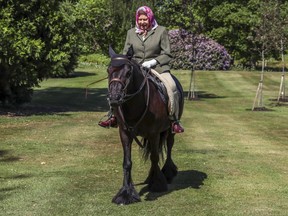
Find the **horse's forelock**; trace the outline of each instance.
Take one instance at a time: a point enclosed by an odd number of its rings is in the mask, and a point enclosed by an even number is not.
[[[126,62],[121,60],[111,60],[110,65],[114,67],[120,67],[126,64]]]

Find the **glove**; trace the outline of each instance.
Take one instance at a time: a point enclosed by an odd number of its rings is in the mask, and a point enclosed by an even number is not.
[[[148,68],[150,68],[156,65],[157,63],[158,62],[154,59],[148,61],[146,61],[142,63],[142,66]]]

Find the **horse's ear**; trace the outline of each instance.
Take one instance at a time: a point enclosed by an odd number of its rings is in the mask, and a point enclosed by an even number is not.
[[[130,60],[132,58],[134,54],[133,45],[131,45],[128,50],[126,55]]]
[[[109,55],[111,58],[116,55],[116,53],[113,49],[111,45],[109,45]]]

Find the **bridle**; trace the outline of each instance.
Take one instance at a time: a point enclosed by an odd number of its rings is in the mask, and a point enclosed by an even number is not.
[[[128,94],[127,91],[128,87],[131,82],[133,82],[133,78],[134,68],[137,67],[135,62],[133,62],[127,58],[123,57],[115,57],[111,59],[111,64],[113,67],[113,62],[117,61],[121,61],[123,62],[122,65],[129,65],[130,67],[129,72],[130,70],[131,74],[126,80],[126,82],[124,82],[119,78],[117,78],[117,77],[110,80],[108,86],[109,84],[108,90],[109,88],[108,96],[111,95],[110,90],[110,85],[115,82],[116,82],[120,83],[123,88],[120,90],[122,91],[121,93],[122,97],[119,99],[118,104],[120,105],[126,102],[131,99],[135,96],[141,92],[145,85],[149,86],[148,85],[148,78],[149,72],[143,68],[138,69],[141,71],[141,72],[144,78],[140,86],[136,92]],[[119,72],[117,71],[113,71],[112,73]]]
[[[122,88],[120,93],[121,97],[120,98],[117,102],[119,105],[125,102],[124,98],[126,94],[128,86],[132,77],[132,75],[130,75],[124,82],[119,78],[117,77],[110,80],[109,81],[108,88],[109,92],[108,93],[108,97],[109,99],[111,95],[110,88],[111,84],[115,83],[120,83],[123,88]],[[129,59],[122,57],[114,57],[116,58],[112,58],[111,61],[110,65],[113,66],[118,66],[129,65],[130,67],[129,71],[133,71],[133,66],[130,61]],[[117,70],[113,71],[112,70],[111,74],[109,73],[108,79],[109,79],[113,72],[114,73],[119,71]]]
[[[135,68],[137,67],[136,63],[129,59],[124,57],[115,57],[111,59],[111,63],[112,67],[116,60],[117,61],[123,61],[122,65],[130,65],[130,69],[131,75],[128,77],[126,82],[124,82],[119,78],[114,78],[109,81],[109,95],[111,94],[110,91],[110,85],[115,82],[119,83],[123,86],[121,94],[121,98],[119,99],[117,108],[120,115],[121,120],[124,124],[124,129],[129,131],[132,135],[134,139],[141,148],[144,148],[143,144],[140,142],[135,133],[135,130],[143,119],[146,114],[147,113],[150,99],[150,90],[148,80],[149,73],[150,71],[145,68],[141,67],[139,68]],[[122,107],[123,106],[121,105],[130,100],[141,92],[146,85],[147,98],[146,96],[145,101],[145,109],[140,118],[136,123],[135,125],[131,126],[126,122]],[[144,78],[140,86],[139,87],[135,92],[128,94],[127,91],[129,85],[133,80],[133,74],[136,69],[141,71],[142,74]],[[118,71],[112,71],[114,72],[112,73],[116,72]]]

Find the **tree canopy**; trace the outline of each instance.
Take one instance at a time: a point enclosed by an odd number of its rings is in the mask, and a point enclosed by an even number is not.
[[[262,58],[258,51],[263,45],[263,35],[275,39],[269,40],[269,52],[266,52],[267,57],[271,56],[278,57],[280,52],[278,52],[280,39],[283,43],[284,49],[287,50],[288,21],[288,0],[211,0],[207,1],[199,0],[117,0],[37,0],[0,0],[0,27],[1,31],[0,38],[0,100],[12,103],[22,103],[30,100],[34,88],[44,79],[55,76],[65,76],[74,70],[77,65],[78,56],[82,54],[93,53],[107,54],[109,45],[113,46],[118,52],[122,51],[127,30],[135,25],[135,11],[139,6],[146,5],[151,7],[159,24],[165,26],[170,30],[180,29],[190,32],[197,38],[204,38],[207,43],[214,41],[227,52],[234,62],[243,66],[253,67]],[[268,22],[263,25],[265,18]]]
[[[40,1],[34,0],[25,0],[23,1],[12,0],[8,1],[1,1],[0,16],[0,28],[2,32],[0,35],[0,78],[1,82],[0,91],[0,98],[3,102],[7,101],[17,104],[31,100],[33,86],[37,86],[43,79],[53,76],[66,74],[72,71],[76,67],[78,53],[77,46],[77,30],[75,33],[74,23],[70,21],[62,4],[63,1],[53,0],[44,0]]]

